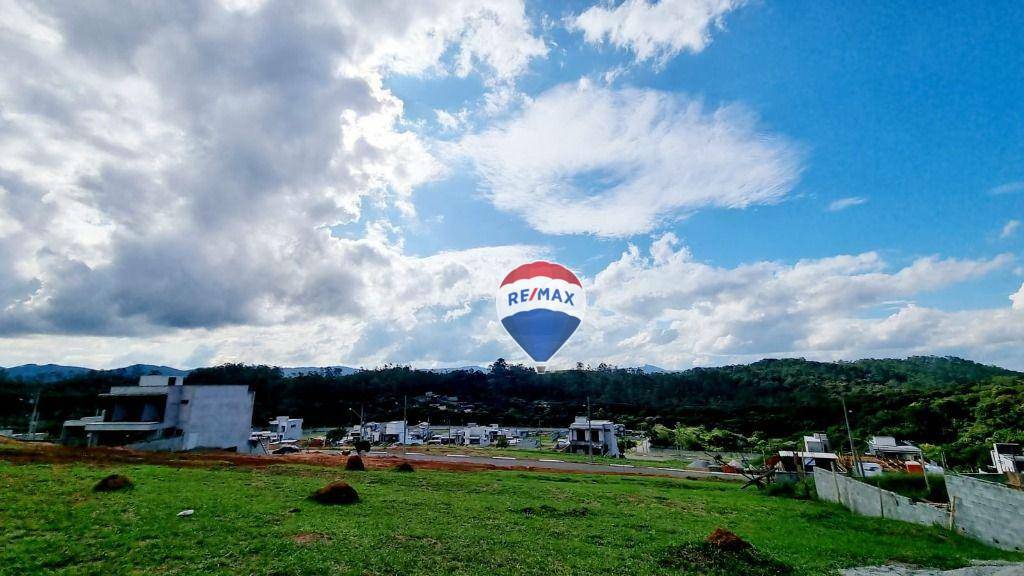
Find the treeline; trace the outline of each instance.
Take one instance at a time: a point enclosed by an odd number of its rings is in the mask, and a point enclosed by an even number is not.
[[[361,410],[367,420],[401,420],[405,408],[411,421],[429,421],[436,424],[493,423],[527,426],[565,426],[589,404],[593,418],[611,418],[639,431],[674,430],[673,437],[706,439],[736,449],[766,441],[791,441],[803,433],[827,431],[835,443],[847,441],[840,399],[845,397],[860,445],[870,434],[887,434],[924,444],[936,454],[941,449],[949,462],[970,465],[985,463],[991,441],[1024,441],[1024,374],[955,358],[915,357],[906,359],[824,363],[795,359],[765,360],[751,364],[654,374],[602,365],[544,374],[498,359],[487,372],[465,371],[431,373],[394,365],[347,375],[331,372],[285,377],[280,369],[267,366],[226,365],[192,371],[186,382],[215,384],[246,383],[256,391],[255,423],[263,422],[281,413],[305,418],[307,427],[353,425]],[[82,377],[45,385],[0,379],[0,423],[24,428],[34,393],[42,387],[41,426],[56,431],[63,419],[96,412],[96,394],[112,384],[131,383],[111,373],[95,372]],[[447,400],[425,400],[428,391]]]

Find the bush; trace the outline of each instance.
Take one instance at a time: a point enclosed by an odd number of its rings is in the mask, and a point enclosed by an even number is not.
[[[790,483],[784,483],[776,482],[768,485],[764,490],[764,494],[771,496],[776,496],[787,497],[804,500],[808,500],[816,498],[816,490],[814,484],[813,478],[806,478]]]
[[[365,452],[369,451],[371,447],[371,443],[368,440],[362,439],[354,441],[354,447],[357,452]]]
[[[350,455],[346,461],[345,469],[348,471],[365,471],[365,467],[363,462],[360,456],[356,455]]]
[[[948,496],[943,475],[928,474],[927,483],[923,474],[899,472],[901,473],[887,473],[877,476],[863,478],[863,482],[879,487],[884,490],[897,493],[914,501],[948,502]]]

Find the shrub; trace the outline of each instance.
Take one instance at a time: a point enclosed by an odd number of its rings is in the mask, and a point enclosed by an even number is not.
[[[784,483],[776,482],[768,485],[762,493],[771,496],[776,496],[787,497],[804,500],[817,498],[813,478],[805,478],[795,482],[789,483]]]
[[[345,469],[349,471],[365,471],[365,467],[363,462],[360,456],[353,454],[348,457],[346,461]]]
[[[899,494],[915,501],[948,502],[948,496],[943,475],[929,474],[926,482],[923,474],[899,472],[900,473],[887,473],[862,479],[865,482],[885,490]]]

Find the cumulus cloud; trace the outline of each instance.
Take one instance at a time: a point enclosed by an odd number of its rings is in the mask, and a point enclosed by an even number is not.
[[[535,229],[550,234],[594,234],[602,236],[625,236],[651,231],[663,221],[704,207],[738,208],[780,201],[790,190],[800,174],[800,152],[784,138],[760,130],[753,114],[736,105],[707,111],[700,101],[653,90],[600,88],[585,82],[559,86],[536,97],[516,118],[462,139],[456,151],[472,161],[485,182],[487,197],[500,209],[520,215]]]
[[[836,212],[844,210],[851,207],[861,205],[867,203],[868,199],[864,197],[845,197],[833,201],[828,205],[828,210],[832,212]]]
[[[723,268],[701,262],[671,233],[657,237],[646,255],[633,245],[617,260],[596,275],[588,286],[591,313],[580,341],[571,342],[564,354],[569,356],[603,350],[606,358],[624,364],[651,362],[672,367],[748,361],[762,357],[795,355],[823,359],[852,358],[878,354],[887,356],[920,353],[954,353],[1012,363],[1013,354],[1024,340],[1018,302],[1023,296],[1014,295],[1014,308],[955,312],[946,312],[914,305],[916,297],[1007,268],[1014,260],[1009,254],[978,260],[922,258],[895,270],[875,252],[798,261],[792,264],[764,261]]]
[[[360,221],[367,202],[413,214],[412,190],[445,171],[421,137],[405,128],[404,104],[383,86],[386,75],[480,74],[486,83],[509,87],[546,48],[533,34],[519,2],[325,3],[298,8],[283,2],[167,2],[125,6],[94,2],[59,4],[15,3],[0,30],[0,54],[6,65],[0,80],[0,335],[31,337],[34,333],[150,337],[163,331],[235,330],[246,327],[307,326],[317,318],[360,319],[356,329],[373,322],[417,323],[426,309],[442,318],[491,293],[478,280],[489,273],[480,260],[501,265],[535,254],[533,247],[509,246],[415,258],[403,253],[401,240],[369,232],[362,239],[332,237],[330,227]],[[437,277],[450,283],[444,291],[436,290]]]
[[[743,4],[743,0],[627,0],[616,6],[604,5],[593,6],[569,21],[569,29],[583,32],[586,42],[597,44],[607,41],[616,48],[632,50],[638,63],[653,60],[656,66],[662,66],[673,57],[684,51],[698,53],[704,50],[711,41],[712,28],[722,28],[725,15]]]

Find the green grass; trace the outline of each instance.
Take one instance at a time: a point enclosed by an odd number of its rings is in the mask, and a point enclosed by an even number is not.
[[[835,505],[766,496],[731,483],[651,478],[497,471],[468,473],[418,471],[407,475],[384,470],[358,473],[324,468],[277,466],[260,469],[181,469],[160,466],[16,465],[0,462],[0,574],[244,574],[269,575],[360,574],[544,574],[688,574],[694,569],[668,561],[673,549],[700,540],[718,526],[732,530],[753,544],[761,554],[793,567],[796,574],[824,574],[838,567],[897,561],[952,568],[973,559],[1022,558],[933,528],[854,516]],[[306,498],[327,481],[345,479],[359,491],[362,501],[354,506],[325,507]],[[90,491],[97,479],[114,472],[127,475],[136,485],[129,491],[99,494]],[[299,534],[315,535],[308,544],[292,541]],[[175,516],[187,507],[196,510],[190,519]]]

